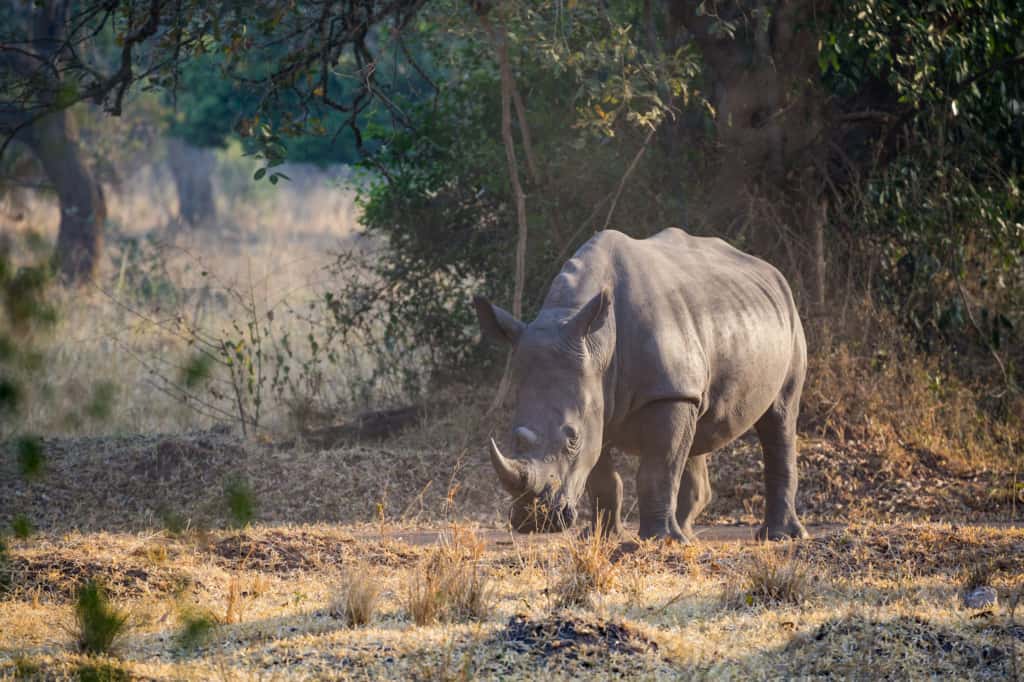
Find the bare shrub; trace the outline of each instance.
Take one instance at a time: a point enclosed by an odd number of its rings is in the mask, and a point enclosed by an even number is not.
[[[379,583],[374,579],[372,570],[365,564],[358,564],[349,569],[337,600],[331,606],[330,615],[343,621],[347,626],[352,627],[369,624],[372,620],[380,603],[381,589]]]

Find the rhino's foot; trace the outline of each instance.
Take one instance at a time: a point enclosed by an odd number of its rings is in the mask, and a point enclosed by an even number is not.
[[[620,523],[618,524],[610,524],[601,528],[601,537],[607,539],[618,539],[623,536],[624,530]],[[592,525],[580,529],[578,536],[579,539],[585,541],[593,537],[595,533],[595,527]]]
[[[677,542],[681,544],[691,544],[691,541],[675,521],[673,517],[670,522],[662,522],[646,523],[641,519],[639,534],[640,540],[659,539],[669,542]]]
[[[780,523],[766,523],[761,525],[756,534],[756,539],[763,541],[777,541],[791,539],[805,539],[810,536],[800,521],[794,516]]]

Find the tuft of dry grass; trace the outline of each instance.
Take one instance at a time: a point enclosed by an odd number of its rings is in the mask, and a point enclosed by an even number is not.
[[[488,616],[493,599],[493,589],[489,579],[480,564],[485,545],[481,538],[474,532],[454,526],[449,533],[445,535],[438,547],[416,566],[411,573],[406,591],[406,609],[415,624],[422,626],[442,621],[478,620]]]
[[[976,588],[991,585],[993,576],[998,568],[992,560],[979,560],[966,567],[963,573],[962,581],[962,585],[965,591],[970,591]]]
[[[427,658],[416,666],[413,675],[413,680],[427,682],[469,682],[475,678],[474,662],[471,651],[467,651],[460,656],[456,650],[455,641],[451,639],[443,649],[441,655],[438,659]]]
[[[807,601],[811,594],[811,573],[807,564],[795,556],[792,546],[782,553],[769,546],[755,551],[746,562],[741,565],[739,574],[727,587],[723,600],[726,605],[734,608],[757,605],[772,606],[787,604],[798,605]]]
[[[332,616],[341,620],[349,627],[366,625],[371,622],[380,604],[381,588],[368,564],[360,562],[351,567],[348,571],[339,597],[331,607],[330,612]]]
[[[226,601],[224,622],[230,624],[241,623],[243,610],[241,580],[238,574],[234,574],[229,581],[226,596]]]
[[[610,559],[616,543],[602,533],[600,518],[594,532],[582,537],[569,535],[566,544],[565,560],[558,568],[559,575],[552,590],[557,607],[591,605],[593,595],[606,593],[614,587],[617,579],[617,569]]]

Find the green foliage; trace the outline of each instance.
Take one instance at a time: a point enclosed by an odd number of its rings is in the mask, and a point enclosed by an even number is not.
[[[32,535],[35,529],[29,518],[24,514],[17,514],[11,522],[11,528],[15,537],[22,540],[27,539]]]
[[[90,578],[78,590],[75,607],[78,646],[84,653],[99,654],[108,652],[115,643],[126,631],[129,617],[111,604],[102,582],[94,578]]]
[[[472,294],[484,294],[507,306],[511,296],[516,217],[500,130],[501,112],[499,78],[494,45],[468,7],[460,3],[441,3],[428,8],[423,24],[441,28],[418,35],[422,51],[444,70],[435,99],[408,107],[413,129],[394,133],[368,167],[380,171],[382,178],[363,192],[364,223],[371,232],[385,237],[389,248],[368,265],[373,276],[358,279],[337,291],[332,310],[341,328],[369,328],[368,316],[392,349],[428,343],[421,362],[428,368],[469,365],[481,360],[474,316],[468,302]],[[668,161],[650,144],[613,210],[612,198],[650,131],[687,111],[701,117],[701,99],[694,89],[699,64],[692,51],[652,49],[641,44],[636,28],[642,16],[642,2],[616,2],[608,12],[596,3],[508,3],[489,20],[507,30],[512,67],[525,105],[538,177],[529,174],[520,130],[513,129],[526,193],[529,230],[525,311],[537,309],[540,293],[574,249],[606,224],[640,237],[677,222],[684,194],[682,176],[661,177]],[[664,188],[667,179],[672,190],[654,196],[645,187]],[[336,270],[339,275],[351,269],[345,261]]]
[[[52,326],[56,321],[56,309],[45,298],[46,289],[52,278],[52,273],[47,266],[31,266],[18,268],[14,273],[10,272],[11,265],[5,259],[0,262],[0,284],[3,288],[3,302],[9,323],[15,328],[25,328],[33,325]]]
[[[76,670],[77,679],[81,682],[126,682],[131,679],[131,675],[123,668],[107,663],[87,663],[79,666]]]
[[[37,436],[31,435],[26,435],[19,438],[16,443],[19,474],[30,481],[39,478],[43,471],[45,463],[41,439]]]
[[[178,512],[165,510],[160,513],[160,518],[166,531],[172,535],[178,536],[183,534],[189,527],[190,523],[188,517]]]
[[[117,385],[107,381],[102,381],[92,387],[92,395],[89,401],[85,407],[85,413],[91,418],[98,421],[107,419],[111,416],[116,400],[118,389]]]
[[[167,267],[163,249],[156,235],[148,235],[144,237],[124,236],[119,235],[113,240],[117,250],[113,259],[118,265],[118,277],[114,288],[116,294],[129,293],[135,302],[148,306],[164,306],[173,307],[181,303],[182,296]]]
[[[231,518],[236,527],[245,527],[251,522],[255,515],[256,502],[254,493],[248,481],[240,476],[230,479],[225,487],[225,500]]]
[[[223,148],[232,140],[240,140],[248,153],[266,161],[253,180],[267,179],[273,184],[289,178],[284,173],[267,171],[285,161],[323,165],[334,163],[354,163],[361,159],[353,132],[345,126],[346,114],[314,100],[303,102],[290,91],[272,100],[264,99],[264,86],[251,82],[277,68],[285,55],[283,48],[253,51],[235,58],[214,54],[203,54],[188,61],[182,68],[171,106],[168,132],[195,147]],[[365,115],[370,120],[382,126],[387,121],[382,110],[374,105]],[[330,81],[338,89],[345,87],[343,76],[335,75]],[[383,54],[378,69],[390,68],[390,58]],[[307,111],[301,117],[295,114],[304,107]]]
[[[207,610],[190,608],[182,610],[181,619],[181,627],[175,638],[177,645],[183,649],[194,649],[206,643],[210,638],[220,621],[216,615]]]
[[[12,563],[8,547],[4,537],[0,534],[0,595],[4,595],[11,587],[13,583],[13,570]]]
[[[967,350],[965,342],[969,337],[1000,352],[1019,343],[1024,314],[1024,205],[1017,184],[1019,180],[985,168],[978,160],[906,156],[867,184],[859,222],[881,254],[878,285],[883,300],[900,312],[922,344],[931,348],[938,339],[960,350]],[[964,296],[965,285],[981,297],[974,303]]]
[[[833,28],[823,39],[819,62],[833,91],[840,97],[856,96],[869,83],[876,87],[885,85],[902,111],[922,111],[933,121],[941,121],[952,141],[969,130],[970,144],[982,144],[1008,161],[1011,156],[1019,160],[1024,147],[1024,131],[1017,122],[1024,97],[1024,5],[1000,0],[960,0],[938,3],[924,1],[862,0],[842,5]]]
[[[191,389],[199,387],[209,379],[214,362],[212,358],[206,353],[196,352],[188,361],[182,369],[181,383],[187,388]]]
[[[844,154],[856,159],[873,159],[867,179],[850,187],[850,205],[838,211],[876,276],[870,284],[907,325],[917,342],[930,351],[946,348],[965,355],[979,349],[1003,356],[1003,380],[1012,384],[1024,357],[1019,352],[1024,314],[1024,204],[1020,195],[1024,166],[1024,130],[1019,123],[1024,104],[1024,7],[1017,3],[962,0],[946,3],[863,0],[843,5],[821,45],[820,62],[826,84],[840,101],[867,102],[882,122],[881,134],[869,145],[854,137],[846,142]]]
[[[15,679],[38,679],[41,670],[41,666],[33,660],[23,655],[19,655],[14,657],[15,673]]]

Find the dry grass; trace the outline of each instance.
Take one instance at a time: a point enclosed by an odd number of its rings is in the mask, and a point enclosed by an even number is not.
[[[812,575],[810,567],[802,560],[796,557],[792,546],[782,551],[770,546],[756,550],[743,562],[723,594],[724,603],[735,608],[757,606],[801,605],[813,595]]]
[[[413,622],[421,626],[443,621],[478,620],[487,616],[491,606],[493,588],[481,562],[484,545],[476,534],[456,526],[443,537],[439,546],[419,563],[410,574],[406,588],[406,610]]]
[[[1013,660],[1024,654],[1024,632],[1011,616],[1012,596],[1024,587],[1024,530],[907,523],[862,525],[788,547],[702,543],[695,547],[646,546],[613,561],[621,576],[596,604],[554,611],[547,596],[551,574],[525,566],[520,557],[533,551],[539,561],[563,562],[566,550],[558,536],[532,536],[502,545],[496,530],[457,542],[449,529],[439,529],[444,539],[435,545],[408,544],[401,527],[363,526],[251,526],[241,544],[235,531],[211,531],[207,540],[130,534],[40,534],[11,548],[16,586],[0,603],[0,679],[22,668],[46,679],[74,677],[79,666],[113,664],[134,679],[182,679],[323,678],[343,669],[355,679],[480,679],[746,679],[826,676],[872,678],[1012,679]],[[468,623],[460,617],[416,625],[408,615],[405,589],[412,573],[441,554],[476,558],[491,587],[486,614]],[[133,628],[116,646],[119,659],[85,658],[62,635],[61,625],[74,610],[76,573],[86,569],[103,575],[113,601],[133,614]],[[722,590],[768,552],[830,576],[826,587],[812,584],[812,598],[771,608],[723,605]],[[381,588],[379,608],[369,624],[356,628],[343,627],[330,613],[349,567],[364,566]],[[1000,594],[999,605],[979,615],[959,605],[965,567],[977,559],[1003,559],[990,581]],[[232,577],[246,595],[243,621],[229,624],[220,617]],[[215,604],[218,617],[194,627],[200,632],[194,646],[182,646],[189,608],[200,614],[204,604]],[[157,568],[147,561],[145,547],[157,541],[166,544],[168,561]],[[628,588],[630,569],[643,573],[643,604],[638,607]],[[252,590],[256,576],[262,576],[261,590]]]
[[[79,290],[53,290],[60,316],[41,374],[33,376],[34,395],[19,427],[46,435],[122,432],[178,432],[233,421],[234,406],[226,372],[217,367],[209,383],[193,390],[198,399],[184,405],[171,384],[182,386],[195,351],[190,342],[193,329],[218,339],[232,337],[236,323],[244,330],[250,321],[269,328],[278,344],[282,338],[305,339],[318,320],[304,321],[289,311],[301,309],[337,284],[326,279],[323,268],[333,260],[331,252],[355,246],[359,231],[353,189],[340,185],[346,171],[296,168],[293,181],[274,188],[249,182],[242,188],[219,182],[218,202],[222,222],[218,229],[191,232],[169,229],[177,209],[173,190],[147,171],[133,176],[127,186],[110,193],[106,258],[97,281]],[[309,396],[319,410],[351,402],[357,382],[371,369],[361,348],[339,350],[337,364],[325,362],[307,382],[317,393]],[[14,234],[37,232],[53,243],[59,216],[51,198],[31,198],[23,220],[4,226],[5,213],[0,209],[0,226]],[[284,429],[289,423],[293,393],[273,397],[267,384],[263,398],[265,429]],[[109,417],[87,409],[101,383],[116,390]],[[268,362],[276,356],[276,348],[261,349]],[[20,257],[30,259],[28,248],[19,248]],[[250,164],[251,160],[234,159],[228,163]]]
[[[803,422],[825,437],[868,442],[898,461],[922,452],[962,473],[993,466],[1007,471],[1020,464],[1014,443],[1024,442],[1024,394],[970,377],[979,376],[962,364],[969,360],[958,356],[956,371],[940,357],[923,353],[902,333],[900,323],[892,315],[864,301],[849,307],[842,315],[821,322],[812,329],[808,375],[802,408]]]
[[[340,596],[331,608],[331,615],[343,621],[347,626],[351,627],[368,625],[373,619],[380,605],[381,586],[374,572],[373,567],[365,563],[358,563],[347,571],[343,584],[340,590]]]
[[[232,575],[228,583],[225,600],[225,611],[223,619],[225,623],[232,624],[241,622],[243,615],[244,605],[243,601],[241,579],[237,573]]]
[[[615,586],[618,572],[611,558],[617,543],[603,534],[599,520],[595,531],[583,537],[571,536],[567,537],[563,563],[557,564],[555,580],[551,590],[557,607],[591,605],[594,595],[607,593]]]

